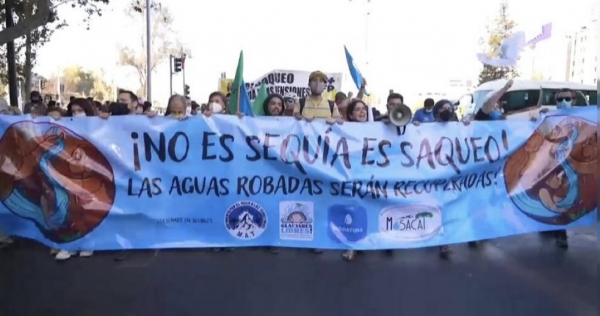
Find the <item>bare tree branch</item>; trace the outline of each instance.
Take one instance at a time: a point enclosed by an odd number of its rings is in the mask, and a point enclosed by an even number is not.
[[[154,72],[158,66],[168,60],[171,54],[177,54],[181,49],[181,45],[177,39],[177,35],[172,28],[172,24],[173,20],[167,8],[154,1],[149,8],[152,10],[152,25],[150,42],[152,49],[152,59],[150,63],[150,71]],[[141,86],[141,90],[145,91],[146,85],[147,71],[146,67],[147,63],[145,51],[146,43],[146,38],[145,33],[140,34],[140,45],[135,45],[131,47],[125,47],[120,49],[120,56],[119,63],[124,66],[128,66],[135,70],[137,76]],[[139,21],[141,26],[144,21],[146,7],[138,0],[132,0],[131,6],[126,9],[126,13],[134,20]]]

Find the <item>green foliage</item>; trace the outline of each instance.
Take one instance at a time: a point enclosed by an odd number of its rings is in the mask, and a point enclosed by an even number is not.
[[[507,1],[503,1],[500,5],[500,9],[497,16],[492,23],[487,26],[488,40],[483,43],[485,52],[492,55],[497,49],[504,39],[508,38],[513,34],[513,30],[517,23],[509,17],[508,6]],[[485,65],[479,75],[479,84],[499,79],[510,79],[518,76],[516,69],[508,67],[496,67]]]
[[[64,69],[61,78],[60,82],[64,89],[61,95],[63,99],[62,102],[66,102],[70,96],[81,97],[92,97],[96,100],[111,100],[113,97],[114,91],[112,86],[104,80],[102,73],[95,73],[84,69],[80,66],[72,66]],[[52,77],[47,80],[45,89],[41,92],[44,94],[53,95],[58,91],[57,86],[58,81],[56,77]]]
[[[30,48],[31,66],[35,65],[37,50],[50,40],[55,31],[77,22],[85,22],[88,29],[90,19],[95,16],[101,16],[103,7],[108,4],[110,0],[51,0],[51,5],[52,15],[51,22],[37,29],[31,33],[29,38],[31,46]],[[16,23],[23,19],[27,19],[35,13],[37,0],[12,0],[14,15],[13,17]],[[27,42],[25,37],[15,41],[17,72],[19,77],[23,77],[26,75],[25,70],[25,53],[27,49]],[[64,5],[69,5],[73,8],[77,8],[82,10],[87,13],[83,21],[74,21],[68,17],[63,17],[59,15],[57,9]],[[5,84],[7,83],[6,61],[6,49],[4,45],[0,49],[0,81]],[[3,5],[0,11],[0,22],[3,26],[6,22],[6,13]]]

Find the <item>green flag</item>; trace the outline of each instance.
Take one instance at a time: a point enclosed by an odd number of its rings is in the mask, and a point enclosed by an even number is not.
[[[231,94],[229,100],[230,100],[229,105],[229,113],[234,114],[240,112],[239,106],[240,94],[240,88],[243,83],[243,51],[240,52],[238,63],[234,80],[231,87]]]
[[[266,87],[267,86],[263,83],[260,88],[256,97],[253,103],[252,110],[255,116],[264,116],[265,114],[263,104],[266,99],[267,99],[268,95]]]

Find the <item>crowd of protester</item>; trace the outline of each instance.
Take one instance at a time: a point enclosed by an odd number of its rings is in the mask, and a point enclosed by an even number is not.
[[[339,91],[335,96],[335,100],[331,101],[322,96],[328,79],[324,72],[316,71],[309,76],[310,95],[299,98],[294,94],[271,94],[264,100],[263,107],[265,116],[292,116],[299,120],[323,119],[330,124],[341,124],[345,121],[350,122],[368,122],[371,115],[373,121],[390,122],[389,113],[391,109],[404,104],[404,97],[398,93],[391,93],[387,98],[386,104],[388,113],[381,113],[362,100],[365,93],[366,81],[362,82],[362,86],[355,99]],[[106,102],[102,103],[91,98],[80,98],[72,97],[65,109],[54,101],[44,102],[40,93],[34,90],[30,95],[30,102],[25,104],[22,112],[16,107],[9,106],[5,100],[0,98],[0,115],[16,115],[29,114],[33,117],[40,116],[49,116],[56,120],[63,117],[96,116],[106,119],[113,115],[143,114],[153,118],[159,114],[153,110],[151,102],[143,102],[131,91],[121,90],[117,102]],[[174,95],[169,98],[164,116],[182,120],[189,116],[202,115],[209,117],[213,115],[236,115],[243,118],[242,113],[230,113],[228,105],[229,96],[217,91],[210,94],[206,103],[201,105],[181,95]],[[452,103],[448,100],[440,100],[426,99],[422,107],[413,114],[412,124],[417,125],[428,123],[459,121]],[[499,106],[499,100],[512,84],[512,79],[501,90],[490,93],[483,105],[474,116],[474,120],[488,121],[505,119]],[[575,92],[564,88],[556,96],[557,107],[571,107],[575,101]],[[77,254],[82,257],[90,257],[94,252],[90,250],[71,252],[52,248],[51,253],[58,260],[65,260]],[[558,247],[568,248],[567,235],[565,229],[548,233],[555,237]],[[450,246],[439,246],[440,257],[448,258],[451,252]],[[343,258],[350,261],[360,252],[352,250],[343,252]],[[0,239],[0,245],[7,246],[14,241],[10,238],[5,236]],[[477,242],[468,242],[469,247],[476,248]],[[278,253],[277,247],[270,247],[270,252]],[[466,126],[470,121],[462,121]],[[214,250],[233,250],[232,248]],[[318,248],[313,252],[320,253]],[[532,117],[535,121],[538,117]]]

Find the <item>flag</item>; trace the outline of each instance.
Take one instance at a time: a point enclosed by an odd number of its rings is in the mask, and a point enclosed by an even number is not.
[[[552,23],[549,23],[542,26],[542,32],[529,41],[528,41],[526,45],[534,49],[536,44],[542,41],[550,38],[552,34]]]
[[[363,78],[363,77],[360,72],[356,67],[354,63],[353,59],[346,47],[344,46],[346,58],[350,73],[353,80],[358,90],[359,89],[360,90],[362,84]],[[369,95],[365,90],[365,95]]]
[[[261,116],[265,115],[264,110],[263,104],[266,99],[267,99],[268,95],[266,87],[267,86],[263,83],[260,88],[256,97],[253,103],[252,110],[255,116]],[[284,104],[281,106],[285,106]]]
[[[241,51],[239,57],[238,63],[234,80],[231,87],[231,94],[229,100],[229,110],[230,114],[242,113],[247,116],[254,116],[252,110],[252,105],[249,98],[247,89],[244,82],[243,77],[243,51]]]
[[[517,32],[512,35],[506,39],[502,42],[498,52],[498,56],[489,57],[485,54],[477,54],[479,61],[486,65],[497,67],[515,67],[519,59],[520,51],[525,45],[525,36],[524,32]]]

